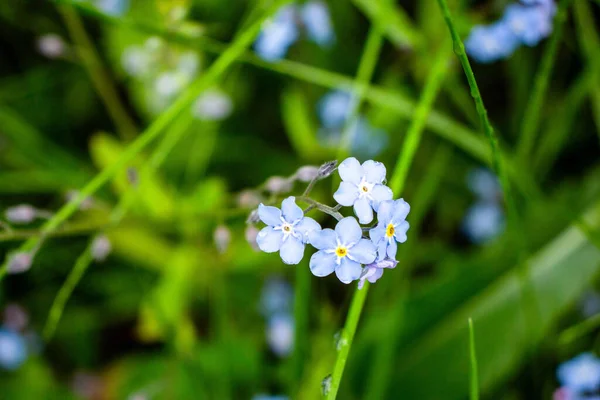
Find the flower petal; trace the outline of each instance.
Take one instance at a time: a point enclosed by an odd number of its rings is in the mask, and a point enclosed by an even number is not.
[[[276,230],[272,227],[269,226],[262,229],[258,234],[256,238],[256,241],[260,249],[265,252],[270,253],[277,252],[280,248],[282,243],[283,237],[283,232],[280,230]]]
[[[378,279],[382,277],[384,270],[381,268],[374,268],[374,271],[366,277],[369,282],[371,283],[375,283]]]
[[[353,260],[362,264],[368,264],[374,262],[376,258],[377,254],[377,250],[374,244],[370,240],[366,239],[361,239],[355,245],[348,249],[348,257]]]
[[[349,182],[342,181],[338,189],[333,196],[336,201],[343,206],[352,206],[358,197],[359,193],[356,185]]]
[[[348,284],[355,280],[359,279],[361,275],[362,269],[359,263],[351,260],[347,257],[343,257],[341,261],[340,265],[335,268],[335,273],[339,280],[343,283]]]
[[[362,235],[362,230],[360,226],[354,217],[346,217],[338,222],[335,228],[335,232],[340,242],[345,246],[352,245],[356,243],[361,239]]]
[[[304,254],[305,246],[301,241],[297,239],[292,236],[288,236],[288,238],[282,243],[280,251],[280,255],[284,263],[291,265],[298,264],[302,259]]]
[[[333,253],[327,253],[324,251],[319,251],[311,257],[309,265],[310,269],[313,274],[318,277],[322,277],[326,276],[330,274],[335,270],[336,264],[336,260],[337,256]]]
[[[327,228],[319,231],[313,231],[309,233],[309,243],[313,246],[319,250],[334,250],[337,246],[337,235],[335,231],[331,229]]]
[[[391,240],[388,244],[387,249],[387,253],[388,257],[395,260],[396,259],[397,247],[397,243],[393,240]]]
[[[294,195],[283,200],[281,210],[283,217],[285,221],[291,224],[303,218],[304,214],[302,209],[296,204]]]
[[[358,218],[361,224],[366,224],[370,223],[373,219],[373,210],[369,201],[367,198],[362,198],[357,200],[354,204],[354,210],[355,214]]]
[[[258,214],[261,220],[266,224],[270,226],[278,226],[282,224],[281,217],[281,212],[278,208],[271,206],[265,206],[261,203],[258,207]]]
[[[394,211],[392,220],[394,224],[398,224],[404,220],[405,220],[407,216],[410,211],[410,206],[407,202],[402,199],[401,199],[394,201]]]
[[[377,216],[379,224],[383,224],[385,226],[391,222],[393,214],[395,202],[391,200],[387,200],[379,203],[379,206],[377,212]]]
[[[376,184],[372,190],[372,205],[374,210],[377,211],[381,202],[389,200],[392,200],[393,196],[392,190],[388,187],[380,184]]]
[[[303,243],[309,243],[309,238],[312,232],[317,232],[321,230],[321,225],[313,219],[309,217],[304,217],[299,223],[294,226],[295,232],[301,234],[301,239]]]
[[[353,157],[351,157],[344,160],[338,167],[338,171],[342,180],[348,182],[358,185],[362,179],[363,173],[363,169],[357,159]]]
[[[386,176],[386,169],[383,163],[371,160],[366,160],[362,165],[365,177],[367,182],[381,184],[384,180]]]
[[[383,260],[387,255],[388,240],[382,240],[378,243],[377,248],[378,255],[377,260],[379,261]]]
[[[407,234],[406,234],[410,226],[408,222],[404,221],[397,226],[396,225],[394,236],[396,240],[400,243],[402,243],[406,242],[407,238]]]
[[[374,228],[369,231],[369,236],[371,240],[374,244],[378,244],[384,237],[386,232],[386,227],[384,223],[380,220],[379,224]]]

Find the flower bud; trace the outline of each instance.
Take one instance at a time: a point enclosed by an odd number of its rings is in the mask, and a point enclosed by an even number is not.
[[[237,203],[240,207],[245,208],[249,208],[256,207],[260,204],[262,200],[259,194],[252,190],[244,190],[238,195],[237,199]]]
[[[260,250],[257,243],[257,238],[259,231],[260,230],[253,225],[248,225],[245,231],[245,239],[250,245],[254,251],[258,251]]]
[[[10,254],[7,266],[7,272],[10,274],[16,274],[25,272],[30,269],[33,261],[33,255],[27,252],[17,252]]]
[[[254,224],[259,222],[260,220],[259,214],[258,213],[258,209],[255,209],[251,211],[246,220],[246,223],[249,224]]]
[[[30,223],[36,219],[37,215],[37,210],[30,205],[24,204],[8,208],[5,212],[5,216],[8,221],[15,224],[26,224]]]
[[[39,52],[44,56],[51,59],[55,59],[65,55],[67,48],[67,46],[61,36],[56,34],[50,33],[39,37],[37,40],[37,47]]]
[[[223,225],[219,225],[214,232],[214,239],[216,247],[219,253],[225,253],[231,241],[231,232],[227,226]]]
[[[319,167],[311,166],[303,166],[297,170],[295,175],[298,180],[302,182],[309,182],[317,178],[319,175],[320,168]]]
[[[103,262],[108,256],[112,250],[112,246],[109,240],[106,236],[101,234],[95,237],[91,245],[91,250],[92,258],[97,262]]]
[[[320,166],[318,172],[318,177],[321,179],[325,178],[331,175],[335,170],[337,166],[338,162],[337,160],[333,160],[325,163]]]
[[[292,182],[284,177],[275,176],[268,179],[265,185],[267,190],[272,193],[284,193],[289,192],[292,188]]]

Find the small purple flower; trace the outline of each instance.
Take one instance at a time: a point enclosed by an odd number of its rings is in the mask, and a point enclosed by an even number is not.
[[[393,195],[391,189],[383,184],[386,174],[386,168],[382,163],[371,160],[366,161],[361,165],[356,158],[350,157],[345,160],[339,165],[338,170],[342,181],[338,189],[333,196],[338,203],[344,206],[353,206],[355,214],[359,219],[360,223],[365,224],[370,223],[373,219],[373,210],[377,211],[381,202],[392,199]]]
[[[513,53],[518,46],[518,39],[506,23],[502,21],[486,26],[474,26],[465,42],[465,47],[468,54],[476,61],[480,63],[490,63],[507,57]]]
[[[371,283],[375,283],[378,279],[382,277],[385,268],[393,269],[398,265],[398,261],[390,259],[386,259],[384,260],[378,261],[365,266],[359,280],[358,287],[359,291],[364,285],[366,279]]]
[[[328,7],[323,1],[310,1],[303,6],[300,12],[301,17],[307,32],[309,38],[321,46],[330,46],[335,40],[335,34],[333,30]]]
[[[512,4],[506,8],[503,20],[519,41],[528,46],[535,46],[543,39],[549,36],[552,31],[552,17],[541,7],[537,7],[525,6],[517,4]]]
[[[5,329],[0,329],[0,367],[7,370],[15,370],[23,364],[27,357],[27,347],[25,341],[21,335],[13,331]]]
[[[580,394],[583,392],[593,392],[600,389],[600,360],[593,353],[584,353],[560,365],[557,371],[557,376],[561,386],[576,394]]]
[[[260,249],[265,252],[270,253],[279,251],[283,262],[287,264],[298,264],[302,259],[304,254],[305,244],[309,242],[309,234],[313,231],[320,231],[321,227],[316,221],[309,217],[305,217],[302,210],[295,202],[295,197],[291,196],[282,201],[281,210],[275,207],[260,204],[258,210],[258,215],[263,222],[268,225],[260,231],[257,237],[257,243]]]
[[[382,202],[379,207],[378,216],[378,225],[369,232],[370,238],[377,247],[378,253],[378,260],[383,260],[387,257],[391,259],[395,259],[397,250],[397,242],[404,243],[407,239],[407,232],[410,226],[406,219],[406,217],[410,211],[410,205],[402,199]]]
[[[330,229],[325,229],[320,231],[316,231],[311,234],[311,244],[319,250],[310,258],[310,267],[311,271],[315,276],[322,277],[327,276],[335,271],[336,275],[340,281],[347,284],[360,278],[362,271],[361,264],[370,264],[376,259],[376,249],[374,245],[370,240],[362,238],[362,229],[354,217],[346,217],[338,222],[334,230]]]

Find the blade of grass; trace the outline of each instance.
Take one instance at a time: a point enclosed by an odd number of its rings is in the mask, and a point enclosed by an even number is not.
[[[548,86],[554,64],[557,56],[558,48],[562,35],[563,26],[567,17],[567,9],[571,0],[561,0],[558,9],[554,22],[554,31],[545,49],[540,66],[534,81],[534,86],[525,111],[519,139],[517,143],[517,156],[520,161],[524,163],[531,152],[535,142],[535,137],[539,127],[541,117],[541,113],[547,93]]]
[[[57,8],[64,21],[69,33],[75,44],[75,49],[79,58],[82,62],[97,92],[105,106],[119,133],[123,140],[130,141],[134,138],[138,130],[133,120],[125,110],[125,106],[120,99],[117,91],[95,48],[85,29],[84,25],[79,16],[70,5],[58,5]]]
[[[474,330],[472,317],[468,319],[469,333],[469,339],[470,361],[470,400],[479,400],[479,393],[478,372]]]
[[[46,237],[76,212],[81,203],[99,189],[150,143],[194,101],[200,93],[214,83],[254,40],[261,28],[263,21],[289,0],[277,0],[269,7],[267,13],[258,21],[254,23],[239,36],[215,61],[204,74],[200,77],[164,112],[131,144],[116,163],[102,171],[84,187],[80,191],[79,196],[59,210],[42,228],[40,237],[30,239],[22,245],[19,251],[27,252],[38,248]],[[6,274],[7,261],[0,268],[0,279]]]

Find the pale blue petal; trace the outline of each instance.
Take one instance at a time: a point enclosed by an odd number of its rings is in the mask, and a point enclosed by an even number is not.
[[[394,210],[395,202],[391,200],[380,202],[377,212],[377,216],[379,224],[386,226],[391,222]]]
[[[327,253],[324,251],[319,251],[311,257],[309,265],[311,271],[315,276],[319,277],[323,277],[328,275],[332,273],[335,269],[337,256],[333,253]]]
[[[312,232],[317,232],[321,230],[321,226],[313,219],[309,217],[304,217],[298,224],[294,226],[294,230],[302,236],[302,241],[305,243],[309,243],[309,239]]]
[[[357,200],[354,204],[354,210],[355,214],[358,218],[361,224],[366,224],[370,223],[373,219],[373,210],[367,198],[363,198]]]
[[[320,1],[313,1],[305,4],[301,12],[301,16],[309,38],[311,39],[321,46],[328,46],[333,42],[335,38],[330,19],[329,10],[326,4]]]
[[[383,163],[371,160],[366,160],[362,165],[365,176],[367,182],[381,184],[384,180],[386,176],[386,168]]]
[[[342,181],[338,189],[333,196],[336,201],[343,206],[352,206],[355,202],[359,195],[358,188],[356,185],[349,182]]]
[[[406,219],[407,216],[410,211],[410,206],[407,202],[402,199],[401,199],[394,201],[394,211],[392,220],[394,224],[398,224],[402,221]]]
[[[387,254],[389,258],[394,259],[396,258],[397,248],[397,243],[393,240],[389,242],[387,248]]]
[[[403,243],[406,242],[407,238],[407,232],[410,226],[408,222],[404,221],[395,227],[395,231],[394,236],[397,242]]]
[[[291,224],[301,219],[304,215],[303,211],[295,202],[295,197],[291,196],[283,200],[281,210],[283,217],[285,221]]]
[[[362,230],[360,226],[354,217],[346,217],[338,222],[335,228],[335,232],[342,245],[346,246],[355,244],[361,239],[362,235]]]
[[[366,280],[369,280],[369,282],[373,283],[382,276],[383,272],[383,270],[375,267],[373,266],[366,266],[362,271],[358,285],[358,289],[362,289]],[[372,281],[373,277],[375,277],[374,280],[373,279]]]
[[[280,255],[284,263],[292,265],[298,264],[302,260],[304,253],[305,245],[301,241],[297,239],[292,236],[288,236],[281,246]]]
[[[314,231],[309,234],[309,243],[313,246],[319,250],[334,250],[337,246],[337,235],[335,231],[331,229],[327,228],[320,231]]]
[[[368,264],[374,262],[376,258],[377,254],[377,250],[374,244],[370,240],[366,239],[362,239],[348,250],[348,256],[349,258],[362,264]]]
[[[342,180],[348,182],[358,185],[361,181],[363,174],[363,169],[357,159],[353,157],[351,157],[344,160],[339,166],[338,171]]]
[[[388,187],[380,184],[376,184],[372,190],[372,205],[374,210],[377,211],[381,202],[392,200],[393,196],[392,190]]]
[[[259,204],[258,209],[258,214],[262,222],[263,222],[267,225],[272,226],[278,226],[282,224],[281,217],[281,212],[278,208],[271,206],[264,206],[263,204]]]
[[[388,240],[383,240],[379,241],[377,247],[378,255],[377,260],[380,261],[386,258],[387,254],[387,252]]]
[[[369,231],[369,236],[373,242],[375,244],[379,243],[384,237],[386,232],[386,225],[380,220],[379,224],[374,228]]]
[[[355,280],[359,279],[361,275],[362,269],[359,263],[351,260],[347,257],[343,257],[341,261],[340,265],[335,268],[335,273],[339,280],[343,283],[348,284]]]
[[[273,227],[268,226],[262,229],[258,234],[256,240],[259,247],[262,251],[269,253],[277,252],[280,248],[282,243],[283,237],[283,232],[280,230],[275,231]]]
[[[378,279],[382,277],[384,270],[381,268],[374,268],[374,271],[370,274],[367,276],[367,280],[371,283],[375,283]]]

